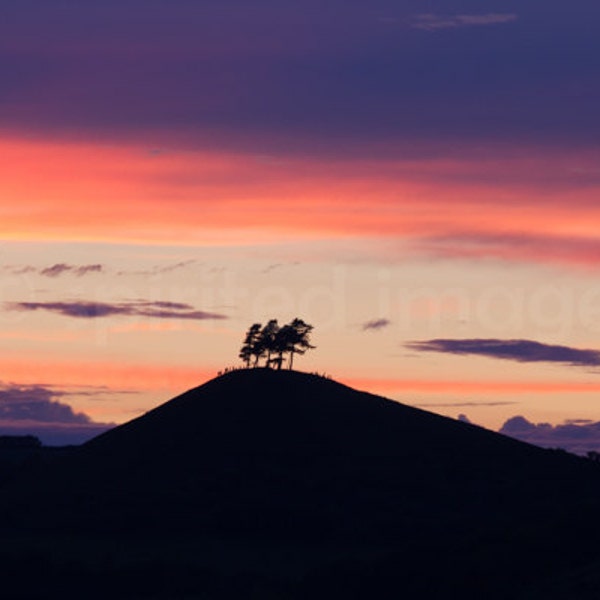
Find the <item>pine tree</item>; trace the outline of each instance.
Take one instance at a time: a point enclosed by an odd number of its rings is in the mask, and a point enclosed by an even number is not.
[[[313,349],[316,347],[310,343],[310,335],[314,327],[306,323],[302,319],[296,318],[290,324],[285,326],[289,329],[286,333],[288,350],[290,352],[289,369],[293,369],[293,359],[295,354],[303,355],[309,349]]]
[[[284,359],[284,354],[290,351],[291,346],[290,345],[292,337],[292,332],[289,325],[283,325],[277,332],[273,341],[273,350],[277,355],[276,363],[277,365],[277,370],[280,370]]]
[[[239,353],[239,357],[243,360],[247,368],[250,366],[250,362],[253,356],[254,358],[254,366],[256,366],[262,353],[259,348],[260,344],[260,337],[262,325],[259,323],[254,323],[248,330],[244,339],[244,341]]]
[[[292,322],[280,327],[276,319],[270,319],[264,327],[259,323],[254,323],[247,331],[239,356],[248,368],[252,362],[253,367],[258,366],[261,357],[266,356],[266,366],[270,367],[275,363],[277,370],[281,369],[285,354],[290,353],[288,368],[292,370],[295,353],[302,355],[308,350],[316,347],[310,343],[310,335],[313,329],[312,325],[305,323],[302,319],[296,318]],[[273,354],[277,354],[277,358],[272,358]]]
[[[260,333],[260,343],[266,353],[266,366],[269,367],[271,363],[271,356],[275,348],[275,343],[276,337],[280,329],[277,319],[271,319],[262,329]]]

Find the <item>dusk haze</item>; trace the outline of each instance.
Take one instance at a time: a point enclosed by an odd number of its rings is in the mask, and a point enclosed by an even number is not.
[[[51,447],[51,464],[69,446],[91,445],[189,390],[221,381],[251,382],[248,405],[263,383],[253,369],[307,376],[385,398],[465,429],[482,429],[496,458],[496,433],[554,452],[574,454],[574,464],[600,456],[600,9],[599,0],[427,0],[195,0],[0,0],[0,439],[33,436],[44,446],[18,456],[29,466]],[[523,458],[531,472],[552,470],[545,459]],[[411,438],[411,445],[430,444],[427,427]],[[0,455],[0,485],[11,480]],[[92,484],[80,494],[97,494]]]

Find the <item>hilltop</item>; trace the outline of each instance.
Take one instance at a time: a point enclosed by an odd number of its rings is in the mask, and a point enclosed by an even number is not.
[[[303,589],[315,594],[329,585],[373,586],[373,579],[415,594],[425,586],[430,570],[466,598],[473,573],[486,580],[486,594],[506,592],[506,583],[519,576],[528,585],[558,569],[585,563],[595,551],[593,516],[600,490],[600,469],[585,459],[528,445],[483,429],[359,391],[316,375],[267,369],[232,371],[189,391],[138,418],[105,433],[78,448],[59,465],[13,484],[2,493],[0,508],[12,518],[4,527],[6,535],[50,538],[67,534],[93,554],[89,540],[108,539],[123,548],[145,546],[153,561],[163,561],[183,544],[187,548],[184,562],[207,568],[279,578],[304,577]],[[567,562],[563,555],[565,546],[571,547]],[[331,566],[340,562],[342,575]]]

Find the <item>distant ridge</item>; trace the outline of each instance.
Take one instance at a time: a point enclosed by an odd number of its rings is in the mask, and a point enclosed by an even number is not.
[[[7,531],[56,532],[87,536],[124,536],[128,539],[201,539],[243,541],[251,555],[259,548],[299,547],[314,548],[303,557],[307,565],[317,561],[315,548],[355,548],[360,556],[401,553],[410,569],[422,571],[428,548],[448,554],[444,560],[478,561],[493,549],[507,559],[524,553],[554,560],[564,544],[576,544],[587,557],[593,544],[589,522],[600,494],[600,469],[587,460],[561,452],[541,449],[463,422],[456,421],[357,390],[319,376],[291,371],[248,369],[226,373],[86,443],[59,466],[16,483],[0,497],[0,509],[12,516]]]

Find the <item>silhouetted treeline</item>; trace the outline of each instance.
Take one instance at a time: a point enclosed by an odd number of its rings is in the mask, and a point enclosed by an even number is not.
[[[0,435],[0,448],[38,448],[42,446],[41,440],[33,435]]]

